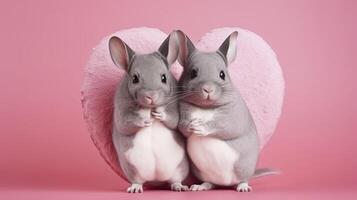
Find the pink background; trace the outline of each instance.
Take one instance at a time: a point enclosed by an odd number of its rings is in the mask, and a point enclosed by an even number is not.
[[[292,198],[336,198],[341,197],[356,198],[357,180],[357,125],[356,84],[357,66],[356,56],[357,48],[357,5],[356,1],[236,1],[158,1],[154,2],[132,0],[124,1],[56,1],[52,0],[22,1],[4,1],[0,1],[0,84],[1,88],[0,107],[0,198],[8,199],[61,197],[94,199],[107,198],[145,198],[154,199],[160,197],[173,199],[188,198],[248,198],[253,197]],[[255,32],[264,38],[276,52],[283,69],[286,82],[286,95],[282,117],[275,134],[262,153],[260,165],[274,167],[282,170],[283,174],[275,177],[268,177],[253,181],[255,192],[248,194],[238,194],[229,189],[199,193],[176,193],[164,191],[151,191],[135,196],[124,193],[126,185],[105,163],[92,143],[83,120],[79,93],[83,77],[83,70],[92,48],[105,36],[117,30],[140,26],[154,27],[169,32],[173,29],[182,29],[196,41],[206,32],[214,28],[228,26],[238,26]]]

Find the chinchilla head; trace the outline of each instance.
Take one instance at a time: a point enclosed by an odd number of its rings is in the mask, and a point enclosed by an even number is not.
[[[237,40],[238,32],[236,31],[230,34],[226,40],[220,46],[217,51],[211,52],[202,52],[196,49],[194,45],[188,37],[181,31],[177,31],[179,37],[180,45],[179,62],[184,68],[183,74],[181,76],[179,82],[179,87],[181,91],[183,101],[184,101],[203,107],[218,106],[226,104],[234,101],[234,88],[227,70],[229,64],[230,64],[235,60],[237,48]]]
[[[157,51],[149,54],[139,54],[133,51],[124,41],[117,37],[113,36],[109,41],[109,47],[111,58],[116,65],[122,68],[127,72],[126,81],[128,92],[131,99],[141,106],[150,108],[165,104],[169,101],[171,96],[175,95],[176,82],[175,78],[170,74],[169,67],[174,63],[178,56],[179,47],[178,46],[178,39],[175,31],[166,38]]]

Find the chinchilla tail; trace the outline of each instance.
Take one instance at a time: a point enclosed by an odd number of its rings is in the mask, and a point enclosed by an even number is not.
[[[256,169],[254,175],[253,174],[252,178],[256,178],[264,176],[273,175],[277,175],[281,174],[281,172],[273,169],[267,168],[259,168],[261,169]]]

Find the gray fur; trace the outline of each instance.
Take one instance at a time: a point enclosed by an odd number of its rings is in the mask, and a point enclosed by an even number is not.
[[[191,124],[194,119],[190,118],[190,113],[194,110],[198,109],[215,111],[212,120],[206,121],[200,124],[209,135],[204,137],[214,137],[224,141],[240,155],[234,166],[235,173],[239,179],[241,183],[248,183],[249,179],[254,176],[257,161],[259,153],[259,147],[256,127],[252,117],[246,105],[239,92],[232,83],[227,70],[229,64],[234,61],[236,54],[236,44],[237,32],[233,32],[222,44],[220,48],[215,52],[201,52],[196,49],[188,37],[183,32],[178,31],[180,42],[180,49],[179,62],[184,68],[183,74],[179,81],[179,87],[181,90],[182,99],[179,104],[180,110],[180,116],[179,129],[186,138],[190,137],[193,132],[190,128]],[[194,165],[192,168],[197,177],[202,180],[199,169]],[[195,190],[207,189],[207,182],[198,187],[194,186]],[[198,72],[196,77],[192,79],[192,69]],[[214,91],[210,93],[208,101],[205,89]],[[225,75],[225,81],[220,76],[221,70]],[[249,191],[250,186],[242,191]],[[241,187],[237,186],[237,190],[241,191]]]
[[[179,119],[178,105],[176,100],[174,101],[176,93],[177,83],[175,79],[168,70],[171,65],[177,58],[178,54],[178,49],[176,35],[171,34],[163,43],[158,50],[159,51],[149,54],[137,54],[124,42],[120,39],[116,37],[111,38],[109,44],[110,51],[113,62],[118,66],[126,70],[126,74],[116,91],[114,101],[113,128],[112,136],[114,145],[118,154],[118,158],[122,169],[125,175],[135,188],[128,188],[128,192],[142,192],[142,185],[147,181],[141,179],[138,175],[136,168],[127,161],[125,154],[133,145],[133,140],[137,132],[144,127],[150,126],[155,118],[158,119],[156,115],[164,114],[166,117],[161,121],[172,133],[177,144],[183,149],[185,148],[183,137],[177,132],[177,127]],[[185,155],[177,168],[182,174],[166,181],[172,184],[176,184],[174,189],[184,190],[184,186],[180,185],[186,177],[188,173],[188,163],[187,158]],[[162,82],[162,75],[165,74],[167,80],[166,84]],[[149,116],[142,114],[144,110],[149,110]],[[134,76],[135,74],[140,82],[134,83]],[[160,107],[160,112],[157,111]]]

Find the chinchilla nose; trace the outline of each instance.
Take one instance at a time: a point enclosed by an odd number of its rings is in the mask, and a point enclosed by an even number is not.
[[[205,93],[209,94],[213,92],[214,92],[214,85],[209,83],[208,84],[204,84],[202,87],[202,91]]]
[[[145,92],[144,97],[145,101],[150,104],[153,103],[155,103],[157,101],[158,97],[158,92],[154,91],[147,91],[149,92]]]

